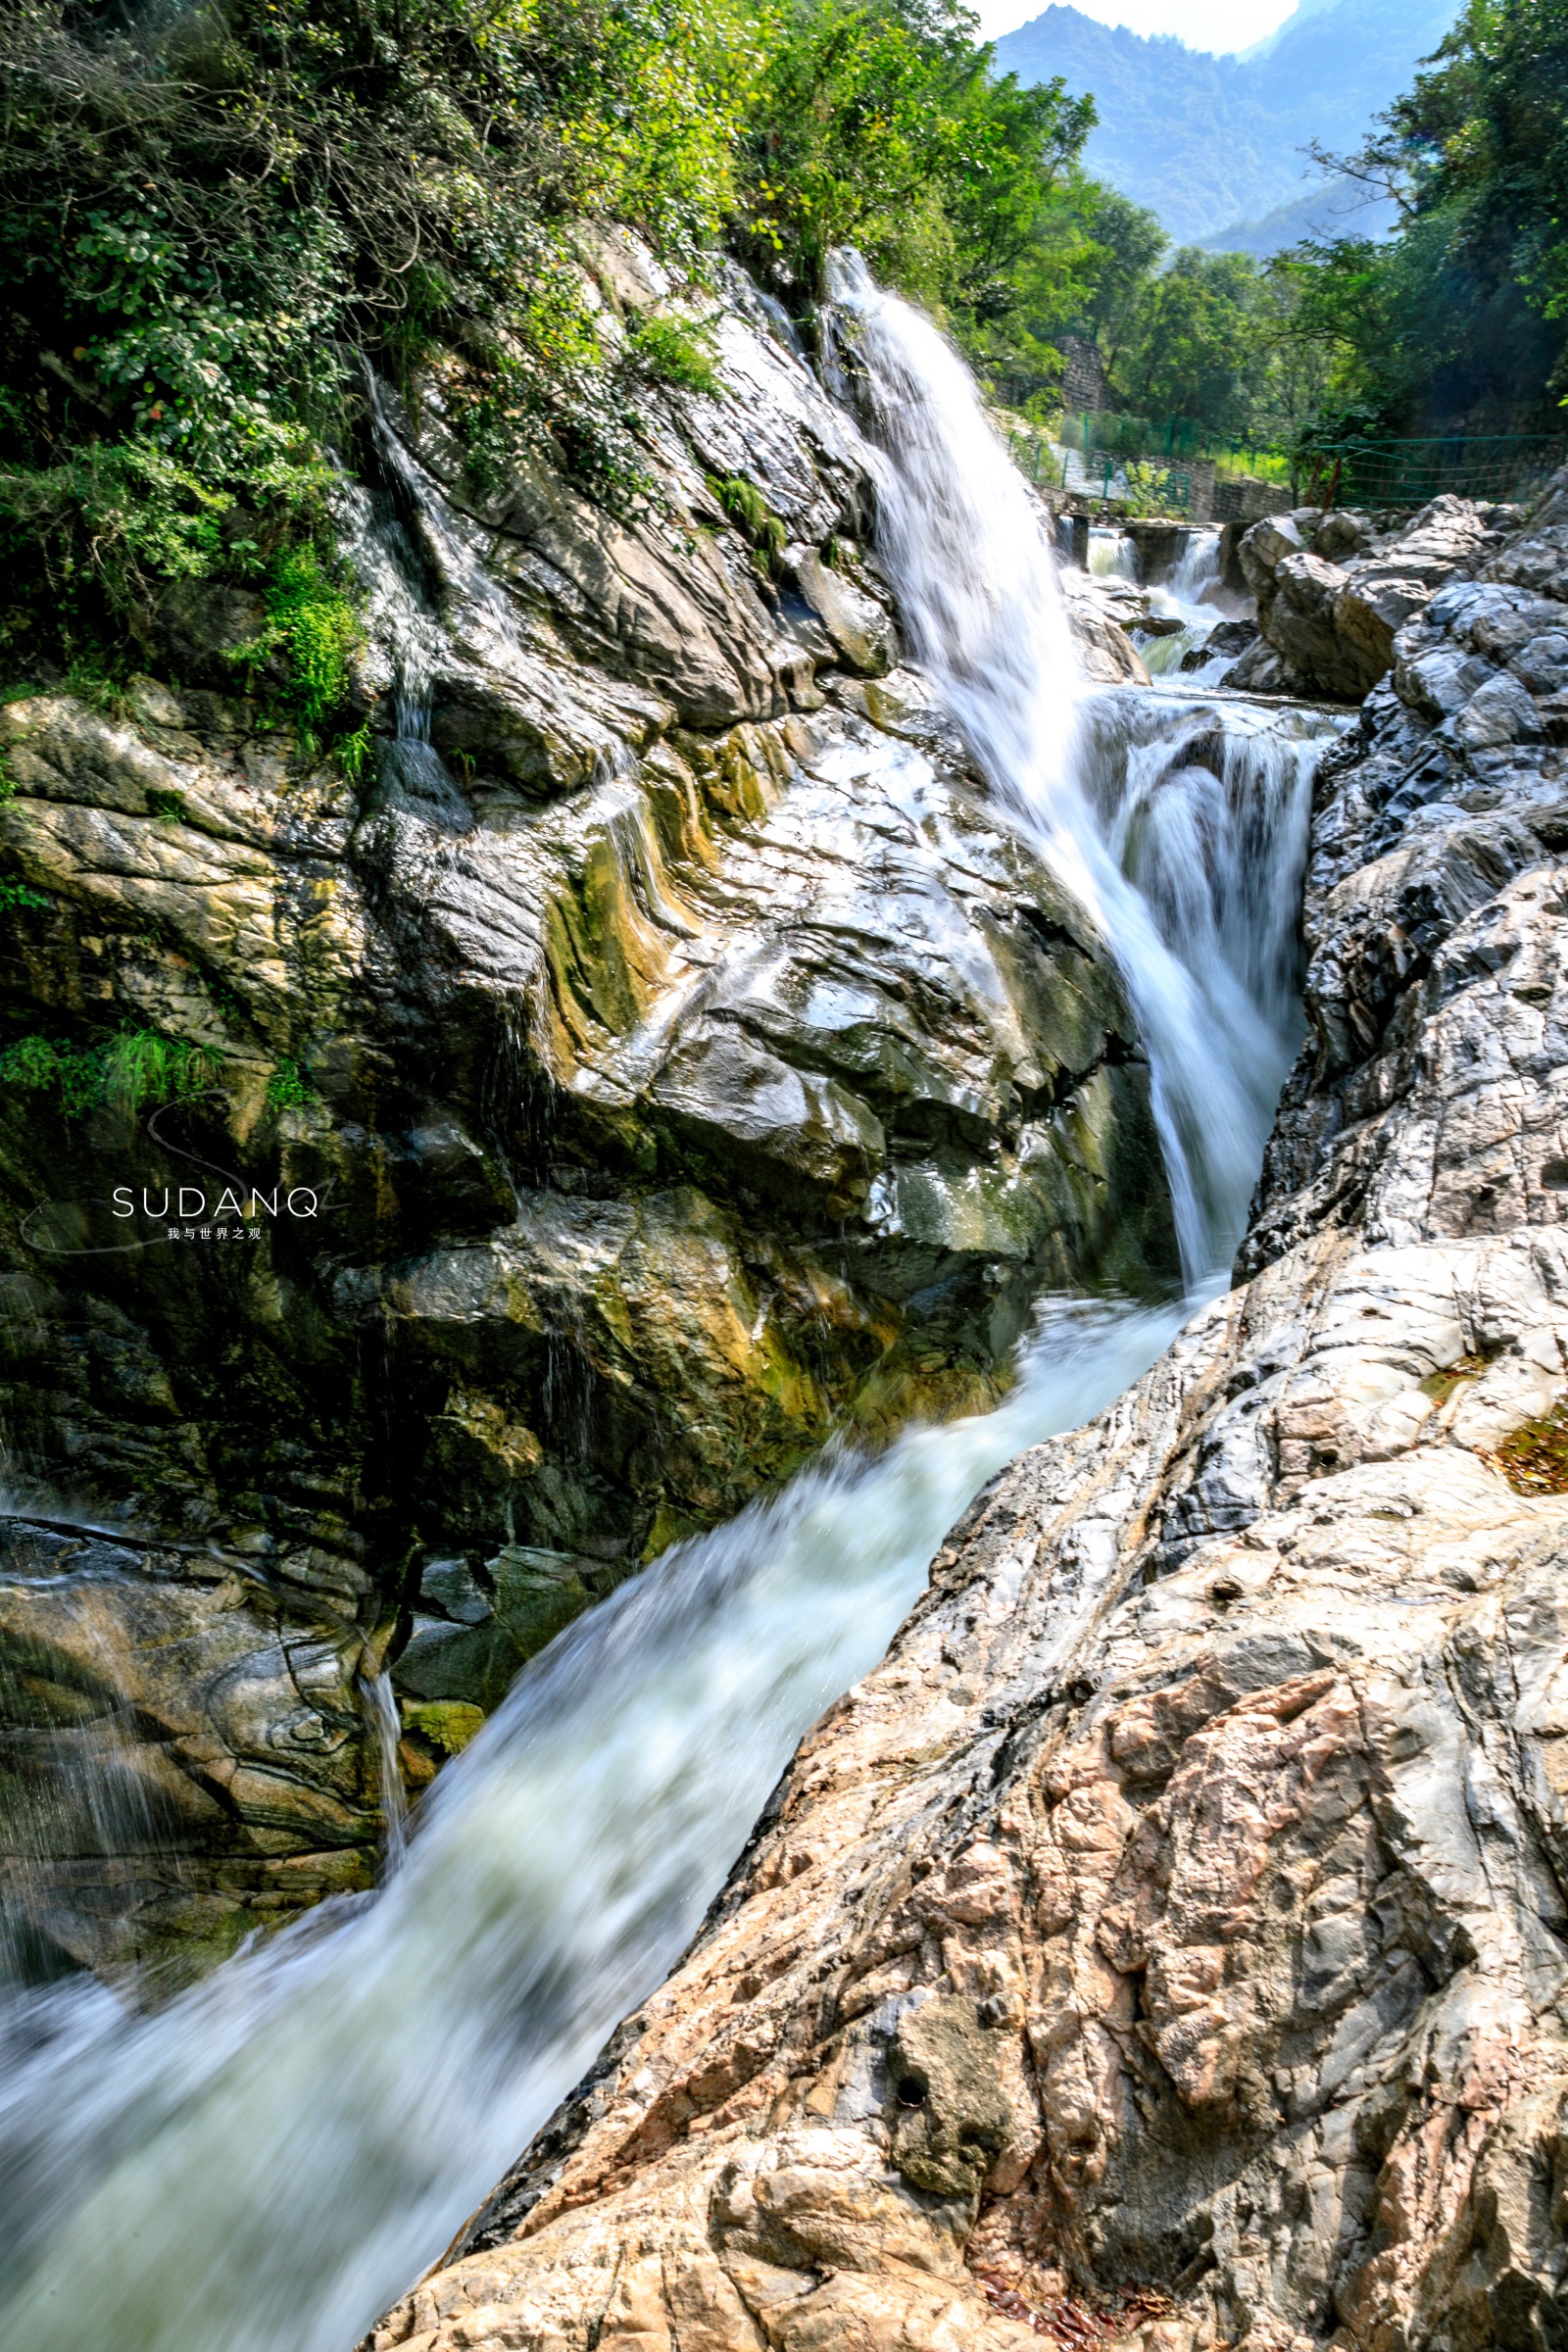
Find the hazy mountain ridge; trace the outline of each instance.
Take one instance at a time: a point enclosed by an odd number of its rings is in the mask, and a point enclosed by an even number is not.
[[[1057,5],[997,42],[998,64],[1033,83],[1060,74],[1074,92],[1093,91],[1101,118],[1085,156],[1090,169],[1155,212],[1178,241],[1215,243],[1237,226],[1236,243],[1266,251],[1292,238],[1275,232],[1265,217],[1324,187],[1302,151],[1313,138],[1337,150],[1354,146],[1376,113],[1408,85],[1416,62],[1433,50],[1454,17],[1451,0],[1338,0],[1338,5],[1299,8],[1273,38],[1246,57],[1221,57],[1191,49],[1172,36],[1149,37],[1099,24],[1071,6]]]

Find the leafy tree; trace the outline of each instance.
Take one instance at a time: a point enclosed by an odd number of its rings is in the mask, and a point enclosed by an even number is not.
[[[1257,270],[1249,256],[1183,248],[1173,258],[1167,270],[1145,285],[1118,357],[1115,383],[1129,410],[1142,416],[1179,416],[1224,433],[1246,430],[1267,368],[1266,341],[1261,330]]]
[[[994,77],[990,49],[975,40],[972,17],[941,0],[785,0],[762,21],[763,58],[746,141],[749,173],[744,234],[748,257],[786,293],[808,298],[817,290],[826,254],[839,244],[858,244],[875,270],[968,326],[1005,317],[1016,305],[1018,272],[1035,258],[1054,194],[1070,176],[1095,119],[1091,101],[1069,98],[1060,80],[1025,90],[1013,76]]]
[[[107,626],[168,577],[266,564],[279,537],[308,530],[320,480],[319,436],[342,428],[363,352],[393,372],[435,344],[463,355],[479,420],[510,445],[544,449],[603,484],[628,469],[622,390],[607,368],[573,253],[574,222],[596,213],[640,224],[679,263],[712,245],[733,204],[732,153],[756,54],[748,24],[720,0],[248,0],[144,17],[91,0],[10,0],[0,18],[0,305],[10,367],[0,405],[0,549],[40,574],[65,630]]]
[[[1550,423],[1550,395],[1562,392],[1564,318],[1568,317],[1568,0],[1472,0],[1409,93],[1388,111],[1374,136],[1351,158],[1320,158],[1396,198],[1401,216],[1397,234],[1379,246],[1356,238],[1307,246],[1279,267],[1295,280],[1300,331],[1335,356],[1329,404],[1386,430],[1527,430]]]

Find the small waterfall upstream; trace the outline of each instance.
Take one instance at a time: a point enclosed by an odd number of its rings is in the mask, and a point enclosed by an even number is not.
[[[925,318],[876,286],[858,256],[838,259],[834,291],[852,326],[838,337],[842,392],[867,409],[879,453],[879,544],[921,662],[941,688],[1000,802],[1026,830],[1064,888],[1095,914],[1118,960],[1148,1052],[1187,1280],[1195,1290],[1221,1278],[1228,1268],[1297,1033],[1281,1007],[1295,1002],[1295,931],[1317,741],[1333,723],[1302,714],[1253,727],[1227,757],[1232,788],[1216,792],[1187,753],[1180,707],[1161,706],[1171,759],[1143,762],[1144,822],[1117,841],[1116,780],[1100,755],[1116,730],[1097,721],[1080,687],[1046,527],[986,417],[968,369]],[[1191,892],[1163,885],[1148,897],[1121,853],[1153,831],[1167,845],[1183,825],[1152,810],[1196,790],[1203,802],[1201,864]],[[1206,895],[1250,902],[1273,968],[1261,1000],[1254,989],[1259,952],[1210,916]],[[1164,874],[1167,851],[1147,851]]]
[[[830,1457],[713,1535],[672,1549],[553,1642],[429,1795],[380,1891],[322,1909],[149,2015],[91,1981],[13,1993],[0,2007],[0,2346],[88,2352],[347,2352],[380,2310],[432,2260],[693,1933],[804,1729],[876,1659],[920,1591],[937,1544],[980,1485],[1021,1448],[1096,1414],[1152,1360],[1198,1298],[1224,1279],[1296,1028],[1296,918],[1315,743],[1309,719],[1082,688],[1037,512],[989,430],[964,368],[926,321],[844,265],[845,355],[880,452],[881,546],[916,643],[996,793],[1113,943],[1148,1042],[1189,1279],[1188,1300],[1162,1307],[1048,1300],[1010,1395],[992,1414],[905,1435],[877,1458]]]

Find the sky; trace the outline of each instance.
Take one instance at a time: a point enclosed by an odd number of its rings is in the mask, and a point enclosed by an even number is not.
[[[1071,0],[1083,13],[1108,24],[1123,24],[1141,34],[1175,34],[1193,48],[1220,52],[1244,49],[1272,32],[1293,11],[1295,0]],[[996,37],[1042,13],[1047,0],[974,0],[986,37]]]

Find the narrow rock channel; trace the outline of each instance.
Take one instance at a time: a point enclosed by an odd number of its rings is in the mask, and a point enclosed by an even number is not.
[[[288,1136],[295,1173],[402,1150],[479,1188],[466,1239],[449,1214],[299,1272],[413,1359],[471,1491],[336,1422],[388,1489],[379,1529],[418,1606],[387,1613],[381,1558],[327,1531],[289,1553],[319,1616],[310,1654],[216,1454],[180,1473],[208,1515],[196,1540],[15,1518],[5,1597],[20,1643],[122,1658],[126,1615],[161,1610],[210,1677],[121,1696],[115,1768],[145,1792],[149,1750],[199,1791],[226,1772],[241,1824],[337,1804],[336,1849],[363,1853],[390,1697],[489,1715],[420,1803],[405,1859],[145,2013],[91,1977],[19,1986],[0,2011],[7,2336],[65,2352],[318,2352],[605,2347],[934,2352],[1093,2335],[1152,2352],[1317,2340],[1525,2342],[1557,2294],[1549,2206],[1561,2073],[1556,1553],[1566,1505],[1531,1488],[1564,1384],[1552,1207],[1563,1160],[1550,853],[1563,824],[1547,678],[1568,524],[1490,518],[1475,562],[1409,619],[1361,718],[1189,688],[1087,688],[1040,521],[940,339],[849,265],[839,279],[836,408],[736,310],[733,367],[767,370],[776,504],[806,433],[843,499],[874,490],[879,535],[845,587],[819,578],[830,511],[803,473],[790,595],[765,608],[736,563],[655,644],[662,586],[638,608],[629,764],[478,581],[479,532],[586,643],[647,555],[586,544],[580,515],[463,513],[441,484],[438,402],[399,463],[420,467],[423,542],[394,481],[356,521],[392,605],[441,613],[444,647],[411,720],[408,670],[382,681],[395,741],[427,745],[455,796],[435,809],[423,758],[394,757],[366,814],[242,815],[244,759],[96,737],[71,710],[6,711],[24,796],[0,815],[84,900],[187,885],[121,806],[136,761],[178,760],[248,907],[278,858],[328,859],[358,930],[333,986],[400,1011],[480,1125],[468,1039],[517,1007],[549,1110],[518,1087],[481,1144],[356,1121],[352,1087]],[[46,1837],[15,1871],[17,1935],[102,1964],[133,1948],[135,1904],[75,1903]],[[871,1426],[967,1402],[991,1407],[815,1462],[716,1528],[742,1495],[843,1431]],[[653,1448],[638,1402],[705,1344],[725,1365]],[[1472,743],[1449,708],[1509,678],[1532,706],[1505,742]],[[891,1297],[889,1330],[803,1367],[798,1285],[841,1337]],[[473,1700],[412,1679],[425,1659],[490,1644]],[[333,1763],[277,1771],[274,1730],[310,1715]],[[509,1592],[579,1587],[524,1638]],[[295,1711],[219,1700],[270,1672]],[[189,1879],[211,1902],[213,1847],[190,1836]],[[1297,922],[1307,873],[1306,1044]],[[921,1386],[925,1354],[972,1383]],[[535,808],[551,760],[572,790]]]

